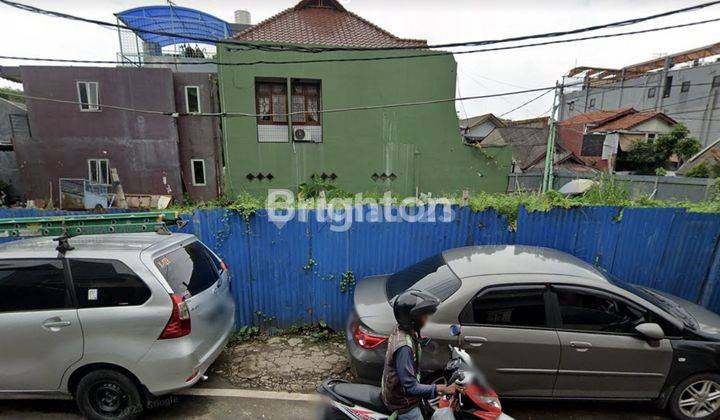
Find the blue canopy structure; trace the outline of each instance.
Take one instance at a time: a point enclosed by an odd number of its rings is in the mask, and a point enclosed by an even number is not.
[[[167,6],[153,6],[139,7],[116,13],[116,17],[132,30],[139,29],[172,33],[182,35],[178,37],[159,35],[135,30],[136,35],[144,41],[156,44],[162,47],[183,43],[204,43],[199,41],[182,37],[198,37],[216,40],[228,37],[232,34],[231,26],[226,22],[214,16],[198,10],[182,7],[169,5]]]

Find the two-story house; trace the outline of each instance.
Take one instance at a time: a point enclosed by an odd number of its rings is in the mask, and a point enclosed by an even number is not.
[[[24,197],[25,192],[22,185],[13,146],[13,142],[25,138],[29,136],[29,129],[27,121],[27,112],[24,104],[5,99],[0,96],[0,197],[2,204],[8,204],[15,201],[20,200]]]
[[[218,45],[219,75],[222,109],[228,114],[223,119],[226,188],[230,194],[245,191],[262,193],[272,188],[296,189],[314,174],[342,189],[353,192],[391,191],[412,196],[420,192],[444,193],[465,189],[504,192],[510,165],[510,151],[504,146],[484,150],[464,142],[458,127],[458,120],[455,110],[456,64],[453,57],[424,49],[427,41],[399,38],[349,11],[337,0],[304,0],[296,5],[233,36],[239,42],[291,47],[295,51],[285,51]],[[445,102],[408,106],[381,107],[381,105],[438,100],[449,99]],[[334,47],[335,51],[311,52],[298,51],[296,47]],[[390,47],[419,48],[408,50],[377,50]]]
[[[633,149],[635,143],[642,140],[653,139],[660,135],[670,132],[675,124],[675,120],[660,112],[639,112],[632,108],[624,108],[611,110],[597,111],[575,115],[558,123],[557,130],[557,139],[559,144],[580,158],[589,165],[598,169],[613,171],[628,169],[623,167],[616,167],[616,158]]]
[[[78,189],[76,181],[113,192],[111,172],[115,168],[125,194],[169,195],[180,202],[185,194],[195,200],[209,200],[217,197],[222,184],[219,123],[218,119],[194,114],[218,112],[215,75],[210,73],[177,73],[168,68],[21,66],[19,72],[27,102],[27,112],[30,136],[13,137],[13,149],[26,197],[39,203],[53,202],[58,206],[65,189]]]

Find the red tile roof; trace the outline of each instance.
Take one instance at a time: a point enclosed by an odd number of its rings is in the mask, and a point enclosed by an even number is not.
[[[427,40],[405,39],[397,37],[368,21],[344,9],[336,0],[322,0],[322,6],[317,6],[318,0],[313,1],[303,0],[294,7],[285,10],[235,35],[236,39],[248,41],[263,41],[293,44],[300,44],[365,48],[398,47],[427,46]]]
[[[620,118],[613,120],[593,129],[593,131],[601,132],[605,131],[607,132],[612,131],[629,130],[640,124],[655,118],[661,119],[665,121],[670,125],[678,123],[673,119],[661,112],[639,112],[632,114],[626,115]]]
[[[606,122],[628,114],[637,113],[633,108],[623,108],[621,109],[598,111],[576,115],[560,122],[559,125],[591,124],[602,124]]]

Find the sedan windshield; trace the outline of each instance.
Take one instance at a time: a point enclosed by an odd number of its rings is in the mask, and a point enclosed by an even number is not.
[[[693,329],[697,329],[698,323],[690,313],[677,303],[672,300],[649,288],[637,285],[630,284],[621,280],[609,273],[603,272],[611,283],[630,292],[655,305],[661,308],[673,316],[679,319],[687,327]]]

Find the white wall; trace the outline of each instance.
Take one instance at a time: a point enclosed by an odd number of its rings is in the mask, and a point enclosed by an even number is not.
[[[476,137],[483,138],[490,134],[496,127],[496,125],[490,121],[487,121],[470,129],[465,135],[471,137]]]
[[[667,76],[673,76],[673,84],[670,96],[662,99],[662,72],[649,73],[640,77],[627,80],[622,85],[618,82],[601,88],[593,88],[567,93],[562,100],[562,115],[564,119],[586,112],[632,107],[639,111],[648,111],[655,110],[662,111],[688,128],[693,136],[697,137],[705,146],[720,138],[720,88],[711,88],[713,77],[720,75],[720,61],[700,66],[670,70]],[[688,92],[681,92],[681,84],[688,80],[691,84]],[[656,92],[654,98],[648,98],[648,91],[654,86]],[[592,109],[589,104],[594,97],[596,106]],[[570,110],[569,102],[574,102],[574,110]]]

